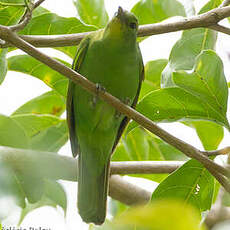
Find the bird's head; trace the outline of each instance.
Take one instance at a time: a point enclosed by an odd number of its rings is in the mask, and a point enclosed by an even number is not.
[[[135,15],[134,14],[122,9],[120,6],[115,14],[112,19],[108,24],[106,28],[106,31],[109,31],[110,36],[114,37],[115,38],[123,38],[127,39],[130,38],[134,38],[136,39],[138,27],[138,21]]]

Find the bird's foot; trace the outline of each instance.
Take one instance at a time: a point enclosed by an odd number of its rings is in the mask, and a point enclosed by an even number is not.
[[[131,104],[131,99],[128,97],[127,96],[123,102],[124,104],[129,105]]]
[[[93,108],[95,107],[99,98],[98,96],[100,92],[104,93],[106,90],[105,89],[101,84],[97,83],[96,84],[96,95],[92,97],[91,104]]]
[[[100,83],[96,83],[96,91],[97,97],[100,92],[105,93],[106,91],[106,90]]]

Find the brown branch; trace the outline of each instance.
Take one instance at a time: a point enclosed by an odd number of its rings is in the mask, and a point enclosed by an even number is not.
[[[175,22],[164,22],[152,24],[144,25],[140,26],[138,32],[138,36],[142,37],[147,36],[172,32],[183,30],[201,27],[206,27],[228,34],[228,30],[221,29],[222,26],[214,26],[221,20],[230,16],[230,7],[223,7],[221,8],[216,8],[206,13],[195,16],[188,18],[182,19]],[[80,43],[83,38],[91,32],[86,32],[86,33],[58,35],[42,35],[44,36],[21,35],[21,38],[28,42],[34,46],[39,47],[55,47],[70,46],[74,46]],[[9,46],[13,46],[13,44],[7,43],[8,44],[0,45],[1,49]]]
[[[185,163],[186,162],[180,161],[129,161],[123,162],[125,161],[121,162],[111,162],[111,174],[159,174],[170,173],[174,171]]]
[[[11,168],[12,168],[18,172],[23,172],[27,167],[29,168],[32,164],[42,177],[47,178],[58,180],[59,179],[65,180],[76,181],[77,179],[77,174],[78,160],[74,158],[70,157],[63,156],[49,152],[44,152],[40,151],[19,149],[7,147],[0,147],[0,162],[3,162],[9,164]],[[114,162],[112,161],[110,166],[111,170],[110,172],[112,175],[117,174],[122,174],[120,175],[129,174],[166,174],[170,173],[174,171],[185,163],[184,161],[134,161]],[[49,163],[52,162],[52,164]]]
[[[35,9],[42,4],[45,0],[38,0],[34,5],[34,9]]]
[[[205,220],[205,224],[207,228],[204,229],[207,229],[212,230],[215,225],[221,222],[228,221],[230,220],[230,207],[223,207],[219,210],[212,209],[208,214]]]
[[[58,155],[54,153],[12,148],[6,147],[0,147],[0,162],[4,163],[10,167],[16,174],[20,174],[24,172],[29,172],[32,176],[34,172],[35,173],[43,178],[59,180],[77,181],[77,171],[78,164],[76,159],[69,157]],[[115,175],[110,176],[110,189],[109,193],[111,197],[119,201],[128,205],[134,205],[142,203],[146,203],[151,197],[151,193],[137,186],[124,180],[121,176]],[[115,162],[111,162],[111,169],[113,172],[114,166]],[[162,173],[164,173],[167,171],[163,168]],[[172,167],[176,166],[172,161]],[[31,165],[33,165],[33,171],[31,171]],[[125,161],[124,163],[124,169],[126,168]],[[161,168],[157,170],[160,172]],[[156,167],[152,170],[155,171]],[[155,165],[154,161],[152,164]],[[120,171],[122,169],[120,166]],[[170,169],[168,172],[172,171]],[[121,166],[121,162],[119,165]],[[115,168],[116,171],[116,165]]]
[[[230,0],[224,0],[220,6],[220,7],[224,7],[229,5],[230,4]]]
[[[223,199],[225,191],[221,188],[220,188],[216,201],[209,212],[204,221],[207,228],[211,230],[214,225],[223,221],[228,220],[230,219],[230,208],[228,207],[224,207],[223,204]]]
[[[203,154],[209,156],[225,155],[226,155],[230,153],[230,146],[227,147],[223,148],[223,149],[211,151],[202,151]]]
[[[80,85],[86,90],[102,99],[112,106],[118,111],[132,119],[141,125],[148,130],[156,135],[169,144],[173,146],[182,152],[189,157],[193,158],[197,160],[205,166],[209,171],[222,185],[226,190],[230,192],[230,183],[222,183],[227,180],[225,180],[224,176],[228,177],[230,175],[230,171],[228,169],[217,164],[204,155],[197,149],[189,144],[173,136],[164,130],[162,129],[149,119],[144,116],[140,113],[136,111],[132,108],[122,103],[121,101],[110,94],[104,91],[99,91],[95,84],[91,82],[80,74],[69,68],[60,62],[56,60],[51,58],[38,50],[34,47],[22,39],[16,34],[9,29],[8,27],[4,26],[0,26],[0,39],[7,41],[12,44],[16,47],[22,50],[38,60],[66,77],[71,80],[76,84]]]
[[[207,27],[213,30],[217,30],[216,31],[224,33],[230,35],[230,28],[217,24],[215,25],[214,25]]]
[[[188,18],[183,19],[179,20],[176,22],[165,22],[141,26],[138,32],[139,37],[140,36],[146,36],[165,33],[178,31],[181,30],[185,30],[200,27],[208,27],[212,25],[215,25],[220,21],[225,18],[230,16],[230,7],[223,7],[221,8],[216,8],[212,10],[202,14]]]
[[[135,205],[146,204],[151,198],[151,192],[150,192],[123,179],[121,176],[117,175],[114,175],[110,177],[109,191],[109,195],[114,199],[118,200],[127,205]]]

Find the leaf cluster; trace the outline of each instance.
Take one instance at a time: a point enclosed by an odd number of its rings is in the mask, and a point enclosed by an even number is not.
[[[145,65],[145,77],[137,106],[137,110],[155,122],[181,122],[185,125],[194,129],[206,150],[213,150],[217,149],[224,136],[223,127],[229,130],[230,126],[227,119],[228,84],[225,77],[222,60],[215,51],[217,33],[207,28],[198,28],[189,30],[183,32],[180,39],[174,44],[168,59],[161,59],[149,61]],[[134,224],[136,229],[172,229],[170,224],[164,227],[163,223],[173,221],[178,223],[177,229],[199,229],[199,216],[211,208],[214,199],[215,189],[215,181],[208,171],[197,161],[187,159],[182,153],[140,127],[134,122],[130,122],[112,158],[113,161],[178,160],[187,160],[185,164],[172,174],[168,175],[134,175],[160,183],[151,196],[153,205],[128,211],[123,217],[116,217],[114,223],[107,222],[101,229],[118,229],[116,221],[121,221],[122,225],[119,229],[135,229],[130,223]],[[15,50],[6,48],[0,50],[0,84],[7,76],[7,71],[15,71],[37,78],[50,87],[50,91],[35,98],[18,107],[10,116],[0,115],[0,145],[17,148],[56,152],[68,141],[68,133],[66,121],[60,116],[65,112],[68,79],[28,55],[7,55]],[[12,195],[22,209],[20,223],[28,212],[45,205],[60,206],[66,212],[66,195],[61,185],[57,182],[43,178],[32,164],[30,170],[25,172],[22,170],[14,171],[5,164],[0,166],[0,196]],[[74,4],[79,17],[62,17],[39,6],[33,13],[30,23],[19,33],[25,35],[52,35],[77,33],[93,31],[104,27],[109,19],[103,0],[74,0]],[[195,12],[193,4],[182,5],[179,1],[173,0],[140,0],[131,10],[138,18],[140,24],[156,23],[174,16],[189,16],[202,13],[217,7],[222,2],[219,0],[210,0],[199,12]],[[26,7],[23,0],[0,0],[0,24],[5,26],[17,24],[25,13]],[[124,213],[129,207],[112,200],[111,204],[114,216]],[[76,47],[62,47],[56,48],[73,59],[76,51]],[[159,213],[163,213],[167,205],[167,219],[162,218]],[[180,204],[175,199],[190,205],[182,208]],[[167,204],[159,201],[163,199],[170,200]],[[68,66],[72,64],[59,59],[63,63]],[[154,228],[151,220],[155,223]]]

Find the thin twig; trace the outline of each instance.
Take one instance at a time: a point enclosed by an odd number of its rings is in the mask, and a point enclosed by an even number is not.
[[[35,8],[36,8],[46,0],[39,0],[34,4],[30,3],[30,5],[27,5],[27,8],[25,13],[19,23],[15,25],[9,26],[10,29],[15,32],[18,31],[23,30],[25,27],[30,21],[32,17],[32,13]]]
[[[216,31],[226,34],[230,35],[230,28],[217,24],[215,25],[210,26],[207,28],[209,28]]]
[[[220,21],[225,18],[230,17],[230,6],[228,7],[217,8],[203,14],[195,16],[189,18],[181,19],[175,22],[164,22],[145,25],[140,26],[138,32],[138,36],[142,37],[147,36],[172,32],[189,29],[201,27],[208,27],[215,30],[225,33],[230,33],[226,30],[220,28],[223,26],[211,27],[215,25]],[[85,33],[74,34],[56,35],[42,35],[44,36],[21,35],[22,39],[37,47],[52,47],[73,46],[79,44],[82,39],[91,32],[87,32]],[[2,48],[6,48],[4,47],[13,45],[9,43],[2,46],[0,46]]]
[[[230,192],[230,182],[222,183],[225,179],[220,180],[221,174],[222,174],[228,177],[230,175],[230,171],[224,167],[217,164],[204,155],[197,149],[189,144],[173,136],[158,126],[152,121],[130,107],[121,102],[121,101],[110,94],[104,91],[99,91],[95,84],[91,82],[80,74],[69,68],[60,62],[46,55],[22,39],[16,34],[11,31],[8,27],[4,26],[0,26],[0,38],[11,43],[16,47],[22,50],[38,60],[66,77],[71,80],[76,84],[80,85],[86,90],[102,99],[112,106],[118,111],[124,114],[138,123],[148,130],[156,135],[169,144],[173,146],[182,152],[189,157],[193,158],[197,160],[205,166],[214,177],[223,185],[226,190]]]
[[[230,4],[230,0],[224,0],[220,6],[220,7],[224,7],[229,5]]]
[[[184,161],[125,161],[127,162],[121,161],[123,162],[111,162],[111,174],[120,174],[124,175],[129,174],[158,174],[171,173],[177,169],[185,163]]]
[[[202,153],[208,156],[213,156],[222,155],[226,155],[230,153],[230,146],[223,148],[219,150],[209,151],[202,151]]]
[[[209,212],[205,219],[205,223],[207,228],[211,230],[214,225],[220,222],[222,222],[230,219],[230,208],[228,207],[224,207],[223,204],[223,199],[225,191],[224,192],[223,188],[220,188],[216,201]]]
[[[45,0],[38,0],[34,5],[34,9],[35,9],[42,4]]]

